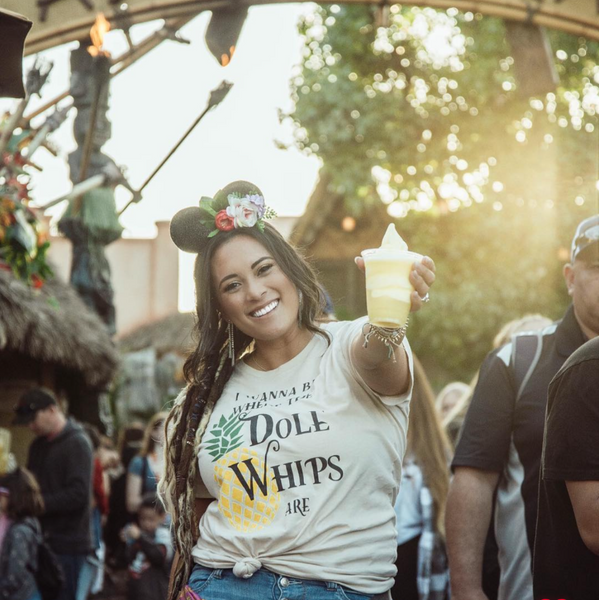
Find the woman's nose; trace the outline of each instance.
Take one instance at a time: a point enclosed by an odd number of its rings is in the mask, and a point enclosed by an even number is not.
[[[266,293],[266,288],[260,281],[254,280],[247,283],[247,290],[248,298],[252,300],[256,300],[262,298]]]

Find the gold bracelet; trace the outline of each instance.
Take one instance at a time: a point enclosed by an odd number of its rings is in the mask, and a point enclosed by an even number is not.
[[[382,342],[388,349],[388,359],[393,357],[393,362],[396,362],[394,351],[394,348],[399,348],[401,345],[406,335],[408,324],[408,319],[403,326],[399,328],[388,328],[376,326],[369,323],[366,323],[364,327],[370,325],[369,331],[365,333],[363,328],[364,343],[362,347],[367,348],[370,337],[374,336],[374,337]]]

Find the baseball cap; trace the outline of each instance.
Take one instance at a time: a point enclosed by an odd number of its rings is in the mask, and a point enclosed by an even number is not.
[[[597,246],[597,250],[599,253],[599,215],[595,215],[582,221],[578,226],[572,242],[571,251],[571,262],[573,263],[581,253],[594,244]]]
[[[33,421],[37,412],[52,405],[57,405],[57,401],[53,393],[49,390],[42,388],[35,388],[22,395],[18,403],[14,408],[16,415],[12,423],[14,425],[24,425]]]

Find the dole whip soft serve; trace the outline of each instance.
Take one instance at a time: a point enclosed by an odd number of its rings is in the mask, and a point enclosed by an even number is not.
[[[396,328],[403,326],[407,320],[411,304],[410,295],[414,289],[409,279],[410,273],[413,263],[422,259],[422,255],[408,251],[407,245],[397,232],[394,224],[390,224],[386,231],[380,248],[365,250],[361,253],[365,261],[366,277],[367,309],[370,323],[381,327]]]

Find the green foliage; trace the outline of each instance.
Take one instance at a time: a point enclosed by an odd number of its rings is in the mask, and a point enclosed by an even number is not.
[[[46,255],[50,245],[45,235],[40,229],[36,216],[28,207],[25,201],[17,198],[13,190],[6,186],[0,188],[0,267],[12,271],[15,276],[36,288],[42,287],[44,281],[53,275],[52,271],[46,260]]]
[[[296,107],[290,117],[296,125],[296,145],[307,154],[317,154],[332,177],[334,189],[345,196],[347,212],[358,218],[369,205],[383,201],[412,249],[434,257],[439,276],[432,293],[433,301],[410,324],[410,338],[438,382],[455,378],[467,379],[475,372],[501,325],[530,311],[559,319],[568,303],[561,271],[576,224],[596,208],[597,152],[596,109],[599,104],[598,44],[557,31],[548,32],[560,81],[558,89],[542,98],[521,98],[503,20],[475,14],[396,6],[391,6],[388,26],[376,27],[378,7],[352,4],[318,7],[298,25],[304,39],[303,65],[290,84]]]
[[[485,202],[468,209],[443,216],[412,212],[397,225],[411,247],[434,258],[437,266],[437,280],[431,292],[432,302],[411,319],[409,336],[413,349],[423,360],[434,379],[441,385],[453,379],[469,381],[491,347],[493,338],[505,323],[531,313],[539,313],[552,319],[561,319],[569,301],[562,275],[562,269],[576,221],[586,216],[577,211],[565,220],[556,221],[554,212],[548,209],[511,207],[498,212]]]
[[[348,210],[359,215],[367,202],[387,201],[394,216],[403,216],[410,210],[442,210],[448,202],[452,211],[485,198],[505,202],[510,194],[522,196],[522,185],[506,186],[503,175],[514,171],[509,157],[523,153],[528,158],[517,172],[534,167],[536,151],[547,152],[555,139],[566,125],[575,145],[588,145],[598,99],[597,44],[552,31],[551,42],[567,60],[555,59],[562,86],[542,99],[521,99],[517,92],[513,58],[509,54],[504,23],[500,19],[463,14],[454,9],[446,11],[392,6],[389,27],[374,27],[377,7],[361,5],[332,6],[317,9],[314,15],[307,16],[299,26],[305,40],[303,70],[292,81],[292,93],[297,105],[291,117],[296,125],[297,146],[307,153],[317,153],[333,176],[336,188],[347,196]],[[568,187],[571,198],[588,191],[580,185],[578,191]]]

